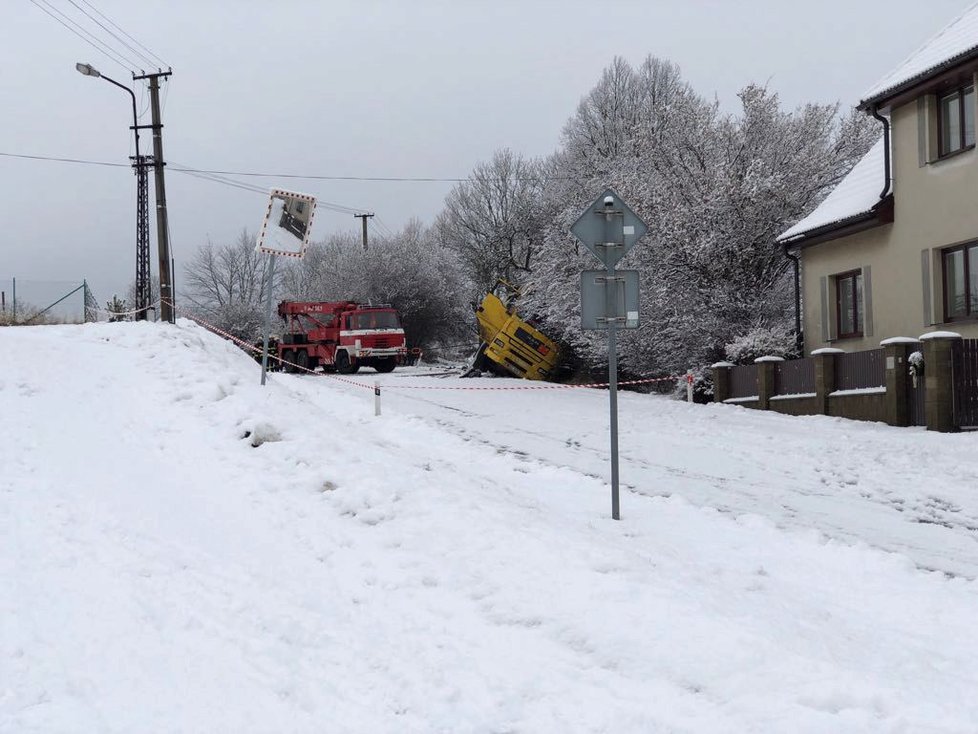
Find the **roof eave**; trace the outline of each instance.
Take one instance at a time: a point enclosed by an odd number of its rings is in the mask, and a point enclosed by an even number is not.
[[[856,107],[861,111],[867,112],[874,108],[881,109],[885,107],[895,99],[904,95],[919,86],[926,84],[933,79],[953,70],[957,67],[965,65],[978,60],[978,46],[947,60],[936,66],[902,83],[881,92],[860,102]]]
[[[791,249],[802,249],[825,242],[849,236],[870,229],[892,223],[894,219],[894,202],[893,195],[889,194],[867,211],[856,214],[839,221],[827,224],[785,239],[777,239],[778,244]]]

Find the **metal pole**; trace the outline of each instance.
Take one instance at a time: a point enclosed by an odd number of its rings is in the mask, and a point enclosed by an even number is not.
[[[263,339],[261,384],[263,387],[266,383],[266,378],[268,359],[268,347],[272,305],[272,287],[274,274],[275,260],[275,255],[268,254],[269,260],[267,268],[266,285],[266,308]]]
[[[619,480],[618,422],[617,387],[617,355],[616,332],[618,312],[617,303],[618,284],[615,278],[614,265],[606,263],[607,279],[605,283],[606,295],[606,308],[608,332],[608,350],[609,368],[608,372],[610,412],[610,440],[611,462],[612,504],[612,518],[620,521]],[[605,213],[605,245],[612,244],[612,223],[615,213],[608,208]],[[610,247],[605,247],[606,258],[610,258]]]
[[[135,147],[135,163],[137,179],[136,220],[136,299],[135,308],[140,309],[148,305],[148,282],[144,282],[147,275],[148,268],[142,267],[142,261],[141,214],[141,203],[139,185],[141,157],[140,156],[139,127],[136,97],[132,89],[103,74],[99,74],[100,78],[113,85],[127,92],[131,98],[133,117],[133,128]],[[141,320],[146,318],[145,311],[135,313],[135,320]]]
[[[375,400],[375,416],[381,416],[381,390],[379,382],[375,382],[374,390]]]
[[[157,217],[157,233],[160,282],[161,320],[172,323],[174,321],[172,303],[173,298],[172,289],[170,247],[168,233],[168,222],[164,175],[164,162],[162,144],[162,130],[159,94],[159,78],[169,76],[170,72],[160,72],[133,78],[138,79],[148,78],[151,101]]]
[[[15,325],[17,318],[17,310],[16,287],[16,278],[12,278],[12,319],[11,323]]]

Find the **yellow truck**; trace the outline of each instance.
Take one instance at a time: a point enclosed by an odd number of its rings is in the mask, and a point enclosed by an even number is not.
[[[517,315],[514,308],[507,306],[495,293],[489,292],[475,309],[481,343],[468,374],[487,369],[497,372],[504,372],[522,378],[536,380],[546,380],[555,378],[559,351],[557,345],[548,337]],[[500,280],[499,284],[515,292],[515,288]]]

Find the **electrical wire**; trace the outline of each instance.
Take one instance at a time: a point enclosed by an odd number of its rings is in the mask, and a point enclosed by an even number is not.
[[[112,49],[59,10],[50,5],[46,0],[29,0],[36,6],[61,25],[76,35],[112,61],[131,73],[136,66],[122,55]],[[77,27],[80,31],[73,28],[55,15],[55,12]],[[82,34],[87,33],[95,42]],[[103,48],[99,47],[96,43],[100,44]]]
[[[472,177],[462,178],[402,177],[375,177],[353,176],[310,175],[232,171],[185,167],[171,163],[168,169],[177,172],[185,172],[204,173],[219,176],[229,176],[334,181],[395,182],[470,182]],[[123,165],[106,162],[47,156],[19,154],[0,152],[0,156],[62,162],[98,165]],[[350,213],[360,213],[370,208],[363,208],[346,207]],[[538,177],[517,178],[509,179],[515,181],[544,180]],[[575,180],[575,177],[563,176],[553,177],[547,180]]]
[[[110,167],[121,167],[130,168],[129,164],[102,161],[57,157],[0,152],[0,156],[5,157],[21,159],[46,161],[53,162],[59,162]]]
[[[169,64],[165,62],[158,56],[115,23],[99,10],[88,0],[81,0],[81,2],[90,8],[104,20],[129,39],[157,61],[162,67],[169,68]]]
[[[145,55],[124,40],[78,4],[75,0],[68,0],[69,3],[77,9],[90,20],[95,23],[124,46],[138,58],[147,63],[150,67],[154,66],[154,62]]]

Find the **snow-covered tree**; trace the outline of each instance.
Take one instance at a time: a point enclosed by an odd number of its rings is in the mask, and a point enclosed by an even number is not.
[[[528,160],[508,149],[497,151],[491,161],[478,164],[468,179],[456,185],[446,198],[444,209],[435,222],[434,235],[440,244],[457,252],[470,279],[481,289],[490,290],[500,278],[518,285],[532,269],[538,248],[543,185],[543,173],[539,162]]]
[[[649,225],[649,235],[622,262],[620,267],[641,270],[642,327],[622,335],[620,352],[623,369],[646,373],[675,372],[723,358],[725,346],[753,329],[777,329],[791,322],[793,290],[788,262],[774,242],[775,236],[814,207],[875,141],[880,131],[864,115],[840,115],[837,105],[808,105],[792,111],[783,110],[776,94],[752,84],[740,92],[741,109],[735,114],[723,114],[716,102],[699,97],[682,78],[676,65],[650,57],[636,69],[616,58],[565,125],[561,149],[547,162],[543,196],[546,213],[534,266],[526,281],[529,286],[525,305],[541,315],[549,330],[587,362],[604,359],[604,335],[579,330],[579,271],[598,265],[569,233],[569,227],[584,208],[607,186],[616,190]]]
[[[255,236],[244,229],[235,241],[217,246],[210,242],[199,249],[190,263],[185,266],[182,291],[192,310],[217,327],[247,341],[254,341],[261,335],[263,320],[264,289],[268,257],[255,251]]]

